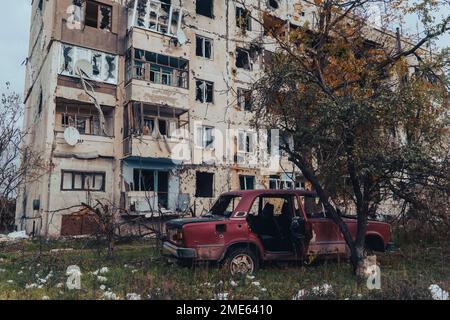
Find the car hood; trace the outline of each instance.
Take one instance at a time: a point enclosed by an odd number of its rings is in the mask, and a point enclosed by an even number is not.
[[[209,222],[214,222],[223,221],[227,219],[227,218],[219,216],[205,216],[201,217],[183,219],[177,219],[171,220],[166,223],[166,227],[169,228],[177,228],[181,229],[184,225],[191,224]]]

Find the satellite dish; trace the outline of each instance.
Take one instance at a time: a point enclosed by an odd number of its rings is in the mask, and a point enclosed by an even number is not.
[[[67,144],[71,146],[75,146],[77,145],[79,140],[80,140],[80,134],[78,130],[76,128],[72,127],[68,127],[64,132],[64,138]]]
[[[90,61],[89,61],[85,59],[81,59],[76,62],[74,69],[77,75],[83,76],[87,76],[88,78],[92,78],[93,74],[93,67]],[[82,71],[82,74],[80,74],[80,71]]]

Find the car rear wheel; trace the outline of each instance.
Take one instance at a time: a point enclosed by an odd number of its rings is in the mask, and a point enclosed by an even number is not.
[[[250,249],[244,248],[238,248],[233,250],[229,253],[227,258],[225,262],[226,267],[232,275],[247,274],[252,274],[256,272],[259,268],[259,262],[258,258],[254,252]]]

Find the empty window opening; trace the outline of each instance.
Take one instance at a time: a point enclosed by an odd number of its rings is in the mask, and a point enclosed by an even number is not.
[[[72,171],[68,171],[62,170],[61,191],[90,191],[105,192],[105,172],[86,172]]]
[[[85,23],[86,25],[94,28],[98,28],[98,29],[111,31],[112,21],[112,7],[105,5],[92,1],[86,0]]]
[[[196,0],[196,13],[207,17],[212,18],[214,17],[213,12],[213,0]]]
[[[240,110],[249,111],[253,110],[252,109],[252,94],[251,90],[241,89],[243,88],[238,88],[237,91],[237,100],[238,106]]]
[[[134,19],[134,25],[148,30],[172,36],[178,36],[181,31],[183,15],[183,9],[172,5],[170,0],[164,0],[160,1],[154,0],[137,0],[136,11],[130,10],[131,14],[130,19]]]
[[[197,147],[202,148],[207,150],[211,150],[214,149],[214,143],[215,139],[214,134],[214,127],[204,126],[198,126],[197,129],[196,136],[197,134],[196,141]]]
[[[40,0],[38,4],[38,8],[41,12],[43,10],[44,0]]]
[[[213,40],[211,39],[196,35],[196,55],[202,57],[209,59],[212,59],[213,53],[212,54],[213,48]]]
[[[268,0],[267,3],[268,7],[275,10],[279,8],[279,0]]]
[[[254,190],[255,188],[255,177],[253,176],[240,175],[239,177],[240,185],[240,189],[243,190]]]
[[[211,82],[203,80],[197,80],[196,83],[196,101],[198,101],[202,103],[213,103],[214,93],[214,84]]]
[[[134,78],[147,81],[153,83],[183,88],[188,89],[188,79],[189,63],[186,59],[172,57],[138,49],[131,49],[126,56],[126,77],[128,81]]]
[[[200,172],[196,172],[196,197],[199,197],[210,198],[214,197],[214,174],[212,173]]]
[[[236,7],[236,25],[241,29],[245,31],[250,31],[252,30],[251,25],[251,19],[252,19],[249,11],[240,7]]]
[[[237,48],[236,51],[236,67],[238,68],[242,68],[248,70],[252,70],[252,65],[250,59],[250,55],[249,51],[241,48]]]

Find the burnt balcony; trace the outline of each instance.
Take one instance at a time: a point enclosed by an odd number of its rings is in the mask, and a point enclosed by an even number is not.
[[[102,109],[105,120],[103,129],[98,111],[93,104],[76,102],[58,98],[55,117],[55,131],[57,146],[55,152],[66,154],[77,154],[81,157],[89,155],[92,157],[97,156],[114,157],[114,107],[102,106]],[[73,127],[77,129],[80,134],[80,142],[75,146],[70,146],[65,142],[64,135],[64,130],[69,127]]]
[[[178,145],[187,139],[187,133],[189,130],[189,115],[188,110],[180,108],[158,105],[146,104],[142,102],[132,102],[125,106],[124,123],[125,138],[124,139],[124,157],[134,156],[157,159],[167,159],[171,158],[173,149]]]

